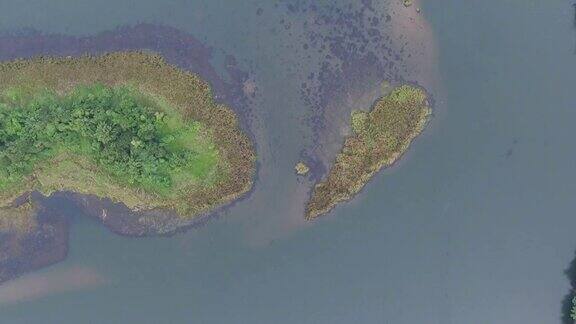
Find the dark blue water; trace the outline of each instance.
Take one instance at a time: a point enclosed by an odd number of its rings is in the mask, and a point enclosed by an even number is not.
[[[182,29],[218,49],[234,54],[252,74],[261,92],[252,107],[257,117],[253,125],[262,166],[256,190],[250,197],[204,227],[170,238],[131,239],[118,237],[87,218],[76,218],[72,231],[70,256],[66,261],[24,277],[0,289],[0,323],[441,323],[559,323],[562,297],[570,290],[564,274],[576,248],[575,234],[576,153],[573,146],[576,94],[576,39],[571,2],[560,0],[538,1],[517,0],[423,1],[422,13],[430,23],[438,52],[438,72],[428,84],[437,100],[435,119],[399,165],[378,175],[355,200],[336,209],[330,216],[308,225],[302,221],[303,201],[311,183],[295,179],[292,169],[302,149],[310,145],[310,127],[302,121],[310,110],[300,96],[299,85],[317,58],[313,57],[303,63],[300,54],[286,48],[286,44],[303,45],[297,23],[289,32],[278,22],[283,18],[301,22],[308,17],[287,14],[285,2],[220,0],[216,1],[44,1],[38,0],[16,1],[0,0],[0,31],[31,27],[49,33],[90,34],[137,22],[163,23]],[[366,92],[351,99],[352,104],[370,96],[379,84],[372,84]]]

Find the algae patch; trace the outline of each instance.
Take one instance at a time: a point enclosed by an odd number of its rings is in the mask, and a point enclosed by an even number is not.
[[[370,112],[358,111],[353,111],[351,115],[351,123],[353,134],[346,138],[342,149],[325,179],[315,185],[306,207],[306,219],[312,219],[330,211],[337,203],[348,200],[358,193],[371,178],[381,169],[391,165],[407,150],[414,138],[422,132],[431,113],[425,90],[407,84],[394,89],[387,95],[378,100]]]

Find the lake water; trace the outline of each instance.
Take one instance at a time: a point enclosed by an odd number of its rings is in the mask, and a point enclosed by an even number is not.
[[[89,218],[75,217],[71,233],[69,257],[64,262],[22,277],[9,286],[0,287],[0,323],[455,323],[560,323],[561,302],[571,287],[563,272],[573,258],[576,247],[576,198],[576,152],[572,141],[576,113],[576,31],[571,0],[497,0],[423,0],[422,13],[431,26],[438,55],[436,76],[414,80],[428,87],[436,99],[435,118],[400,164],[379,174],[357,198],[318,221],[306,224],[302,219],[303,203],[311,182],[294,178],[292,167],[298,161],[302,149],[311,146],[311,129],[303,120],[310,110],[300,94],[300,86],[311,63],[303,62],[301,53],[287,46],[302,46],[297,22],[306,19],[286,10],[287,4],[298,1],[171,0],[167,1],[102,0],[22,1],[0,0],[0,31],[31,27],[46,33],[89,35],[124,25],[147,22],[170,25],[193,35],[215,48],[215,66],[220,54],[232,52],[251,73],[260,91],[251,108],[256,116],[253,124],[261,165],[259,180],[252,195],[203,227],[168,238],[125,238],[114,235]],[[295,22],[287,31],[280,20]]]

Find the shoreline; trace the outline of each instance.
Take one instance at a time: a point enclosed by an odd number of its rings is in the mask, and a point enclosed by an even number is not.
[[[165,58],[166,62],[180,70],[197,74],[210,85],[215,102],[232,108],[237,118],[238,127],[247,137],[252,146],[253,154],[257,155],[254,135],[251,131],[251,113],[247,104],[251,100],[244,91],[244,82],[250,78],[249,74],[240,70],[233,56],[227,55],[225,59],[225,71],[228,75],[226,80],[217,73],[210,62],[213,56],[211,48],[207,47],[190,35],[170,27],[147,24],[139,24],[132,27],[120,27],[113,31],[103,32],[92,36],[80,37],[56,35],[47,35],[37,32],[28,32],[23,35],[0,35],[0,60],[5,61],[43,57],[81,57],[87,55],[103,55],[111,52],[132,51],[143,51],[157,53]],[[175,217],[173,212],[150,210],[144,217],[160,217],[162,220],[159,226],[153,223],[146,227],[132,225],[143,217],[142,212],[133,212],[121,203],[114,203],[108,199],[68,192],[56,192],[46,197],[36,193],[30,194],[42,201],[63,199],[80,209],[116,234],[131,237],[154,236],[169,236],[201,226],[250,196],[258,180],[259,162],[255,160],[249,182],[235,194],[226,198],[222,203],[187,220]],[[45,254],[41,257],[30,252],[24,255],[9,257],[0,255],[0,282],[15,278],[24,273],[56,263],[66,258],[68,246],[68,218],[73,215],[53,215],[49,218],[62,224],[58,235],[59,239],[53,246],[43,245],[49,249],[41,251]],[[23,235],[15,241],[22,242],[30,241],[34,237],[44,235],[40,228],[27,235]],[[35,215],[41,228],[45,223],[45,211],[40,208]],[[9,235],[0,231],[0,242],[6,242]],[[116,214],[108,209],[120,211]],[[37,245],[34,251],[40,251]]]

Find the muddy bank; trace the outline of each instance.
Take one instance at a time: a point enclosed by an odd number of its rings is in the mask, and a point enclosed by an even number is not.
[[[213,50],[192,36],[173,28],[148,24],[140,24],[132,27],[122,27],[115,30],[88,37],[76,37],[60,35],[46,35],[36,31],[22,31],[16,34],[8,34],[0,35],[0,61],[46,56],[75,57],[85,55],[101,55],[106,53],[122,51],[151,51],[164,57],[167,62],[187,71],[197,74],[211,86],[216,101],[232,108],[238,117],[241,128],[253,142],[254,137],[250,131],[250,121],[252,116],[248,106],[254,91],[245,91],[250,78],[248,73],[241,70],[232,54],[225,56],[225,76],[219,75],[212,64]],[[53,208],[49,208],[51,201],[61,201],[72,202],[83,212],[99,220],[108,228],[115,233],[128,236],[169,235],[177,231],[204,223],[208,219],[239,200],[244,199],[251,193],[252,189],[234,201],[191,219],[180,218],[174,212],[157,210],[134,212],[121,204],[114,204],[110,200],[70,193],[58,192],[47,198],[33,193],[34,216],[37,221],[37,228],[28,232],[20,232],[0,231],[0,245],[2,252],[0,263],[0,282],[14,278],[23,273],[49,265],[65,258],[68,244],[68,215],[58,215]]]
[[[51,207],[44,204],[44,197],[36,194],[30,195],[26,195],[18,199],[16,204],[30,203],[33,207],[29,212],[35,221],[35,225],[24,232],[14,231],[0,231],[0,283],[17,277],[23,273],[27,272],[53,264],[62,260],[66,257],[68,249],[68,232],[69,228],[68,215],[64,215],[59,211]]]
[[[154,236],[169,236],[185,230],[203,225],[210,219],[235,203],[236,201],[190,219],[186,219],[179,216],[173,211],[159,209],[136,212],[130,209],[121,203],[115,203],[107,198],[102,198],[69,192],[59,192],[50,197],[55,198],[65,199],[82,210],[83,214],[95,219],[100,222],[111,231],[120,235],[133,237]]]

